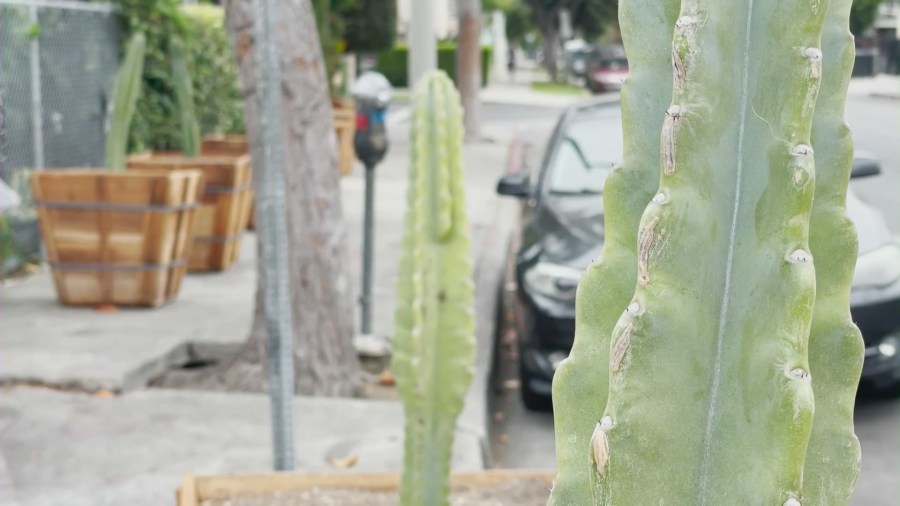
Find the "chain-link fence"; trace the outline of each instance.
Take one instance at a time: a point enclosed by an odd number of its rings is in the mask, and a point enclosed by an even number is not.
[[[46,168],[95,167],[102,165],[104,155],[106,111],[117,66],[119,48],[116,19],[110,4],[63,0],[0,0],[0,178],[20,195],[23,204],[4,215],[0,228],[0,270],[6,272],[17,267],[21,262],[39,255],[40,245],[34,210],[30,204],[29,174]]]

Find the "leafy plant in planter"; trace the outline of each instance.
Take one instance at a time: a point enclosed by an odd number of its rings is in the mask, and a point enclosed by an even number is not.
[[[117,76],[106,151],[107,170],[59,170],[36,172],[31,177],[31,186],[41,230],[59,299],[64,304],[108,304],[156,306],[173,299],[179,291],[192,231],[196,196],[201,182],[201,174],[188,169],[169,173],[150,171],[124,172],[128,134],[141,86],[141,76],[146,42],[143,34],[137,33],[129,43],[124,62]]]
[[[205,186],[202,205],[198,211],[197,229],[191,250],[189,269],[196,271],[217,271],[227,269],[237,261],[240,252],[241,240],[249,218],[252,198],[250,164],[249,155],[245,152],[226,153],[221,151],[211,153],[202,151],[193,93],[193,86],[182,44],[179,40],[170,42],[172,79],[177,98],[181,128],[182,153],[147,153],[130,157],[128,164],[130,168],[166,170],[179,170],[185,168],[195,168],[204,172]]]
[[[840,505],[848,502],[859,467],[859,449],[852,427],[852,410],[863,354],[859,333],[849,318],[848,299],[856,249],[855,233],[845,214],[844,202],[852,158],[852,144],[841,114],[853,59],[848,24],[850,1],[750,0],[743,2],[622,0],[619,7],[621,29],[632,72],[622,97],[625,144],[624,162],[605,183],[606,241],[599,261],[586,271],[578,288],[575,346],[556,374],[553,387],[559,469],[550,504],[715,504]]]

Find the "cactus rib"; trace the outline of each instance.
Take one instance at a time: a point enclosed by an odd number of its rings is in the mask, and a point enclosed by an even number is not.
[[[558,470],[549,504],[562,506],[591,504],[591,497],[590,441],[594,428],[606,405],[610,356],[610,337],[621,310],[629,302],[637,272],[635,261],[638,223],[647,202],[658,188],[660,159],[659,152],[647,146],[647,139],[657,138],[663,124],[663,112],[670,102],[673,76],[669,58],[672,41],[672,29],[678,14],[680,0],[621,0],[619,8],[619,19],[631,74],[621,93],[624,134],[623,162],[608,178],[604,188],[605,240],[600,258],[585,271],[578,287],[576,305],[576,327],[574,344],[570,355],[559,367],[552,382]],[[624,332],[612,357],[617,369],[628,345],[630,331]],[[646,31],[637,35],[638,26]]]
[[[117,74],[115,82],[113,102],[106,142],[106,152],[105,161],[107,169],[113,171],[121,171],[125,169],[128,134],[141,87],[146,43],[145,36],[141,33],[135,33],[129,42],[126,49],[124,61]]]
[[[819,44],[824,17],[823,1],[746,0],[742,2],[683,0],[673,39],[673,102],[663,128],[660,194],[664,203],[649,202],[638,229],[649,237],[637,258],[648,258],[649,283],[637,283],[632,302],[616,324],[616,335],[630,325],[630,343],[617,372],[610,372],[610,387],[601,436],[606,449],[603,469],[595,469],[595,501],[600,504],[799,504],[806,447],[813,419],[813,398],[806,352],[815,294],[815,275],[807,242],[815,174],[809,135],[822,66]]]
[[[450,460],[456,420],[463,407],[464,395],[471,381],[475,349],[474,342],[473,287],[461,160],[462,112],[459,97],[450,80],[443,72],[432,72],[422,77],[416,87],[411,135],[411,165],[402,259],[399,266],[393,368],[406,417],[404,472],[401,485],[401,504],[412,506],[439,506],[448,504]]]
[[[804,473],[804,489],[808,504],[823,506],[847,504],[859,471],[861,447],[853,431],[853,412],[856,391],[862,367],[864,347],[860,333],[851,320],[849,309],[849,296],[857,253],[857,240],[853,225],[846,215],[845,202],[853,155],[852,136],[843,119],[844,103],[854,59],[854,43],[848,27],[851,0],[830,0],[822,38],[823,78],[814,116],[812,142],[817,168],[815,198],[811,219],[810,246],[812,255],[817,259],[816,280],[818,285],[809,344],[809,356],[816,407]]]

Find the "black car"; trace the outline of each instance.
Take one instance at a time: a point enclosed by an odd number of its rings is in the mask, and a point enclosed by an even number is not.
[[[622,154],[621,112],[618,105],[589,102],[571,107],[563,113],[550,139],[542,164],[534,174],[510,173],[498,183],[498,194],[523,198],[523,216],[515,265],[517,287],[514,322],[518,336],[521,391],[524,403],[528,409],[547,409],[550,405],[551,382],[555,370],[569,352],[574,340],[575,292],[581,273],[599,255],[604,239],[603,184]],[[848,214],[857,225],[860,246],[851,299],[851,309],[854,320],[863,332],[866,348],[863,378],[882,388],[894,388],[900,381],[900,244],[888,230],[883,217],[856,197],[851,186],[848,196]],[[874,159],[859,156],[854,160],[853,177],[880,174],[880,167]]]

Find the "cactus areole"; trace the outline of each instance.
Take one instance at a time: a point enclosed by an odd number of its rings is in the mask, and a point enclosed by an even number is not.
[[[441,70],[425,73],[416,86],[412,114],[408,201],[401,261],[399,265],[393,368],[406,419],[404,472],[401,487],[401,504],[405,506],[440,506],[449,504],[449,480],[451,452],[457,418],[463,407],[465,393],[471,382],[475,351],[472,272],[462,164],[462,112],[459,96],[449,78]]]
[[[623,93],[624,163],[606,185],[608,245],[579,285],[575,346],[554,381],[559,469],[550,504],[655,505],[757,504],[786,506],[847,504],[859,466],[858,446],[852,431],[852,406],[862,360],[861,338],[849,318],[848,296],[855,257],[855,235],[843,211],[853,148],[841,112],[852,63],[852,44],[847,31],[850,0],[692,0],[672,1],[621,0],[620,25],[633,71]],[[617,301],[618,315],[610,316],[600,302]],[[815,265],[826,265],[830,273],[817,273]]]

